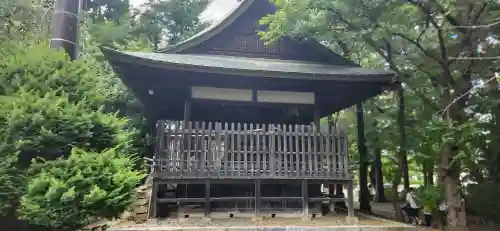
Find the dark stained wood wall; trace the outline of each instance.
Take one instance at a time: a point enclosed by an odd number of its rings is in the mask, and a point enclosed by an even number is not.
[[[257,58],[266,58],[290,60],[296,60],[327,63],[337,65],[346,65],[351,66],[355,65],[341,56],[329,51],[328,48],[324,47],[316,42],[303,42],[288,37],[284,37],[274,43],[266,45],[264,41],[259,37],[258,32],[266,30],[265,26],[259,25],[259,20],[266,15],[275,12],[275,7],[268,1],[256,0],[247,10],[228,27],[218,34],[198,45],[183,51],[180,53],[225,55],[242,57]]]

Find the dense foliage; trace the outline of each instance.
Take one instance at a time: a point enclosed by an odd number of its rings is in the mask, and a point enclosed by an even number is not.
[[[352,128],[353,136],[367,136],[366,144],[370,147],[367,153],[359,152],[360,173],[365,173],[366,161],[374,160],[378,149],[386,154],[383,168],[391,169],[390,179],[395,187],[403,180],[405,188],[409,187],[411,178],[409,172],[417,169],[426,184],[433,184],[436,174],[449,207],[449,217],[450,229],[460,229],[466,226],[463,214],[464,209],[461,197],[466,191],[458,193],[464,184],[471,181],[481,185],[485,182],[500,183],[499,173],[498,129],[498,82],[497,77],[499,24],[498,20],[500,5],[497,1],[482,0],[478,1],[447,0],[427,1],[372,0],[368,1],[356,0],[318,0],[291,1],[273,0],[279,11],[262,19],[262,23],[268,25],[268,31],[262,33],[263,38],[271,42],[284,35],[317,39],[346,57],[364,66],[389,68],[396,73],[396,80],[403,82],[402,88],[395,92],[364,103],[366,132],[361,134]],[[484,201],[499,201],[500,197],[485,194]],[[477,207],[473,210],[481,216],[482,207]],[[352,113],[344,113],[343,118],[352,117]],[[361,208],[369,208],[366,203],[361,203]],[[479,205],[471,202],[468,206]],[[361,178],[368,177],[362,174]]]
[[[82,102],[74,103],[70,102],[67,96],[56,91],[40,95],[33,91],[21,91],[12,99],[11,103],[3,105],[5,112],[2,116],[5,121],[4,138],[14,150],[20,152],[22,163],[28,164],[31,158],[38,156],[48,159],[53,159],[67,154],[72,147],[78,147],[90,150],[100,151],[129,141],[131,133],[125,129],[126,119],[118,118],[114,115],[105,113],[101,110],[93,110]]]
[[[101,218],[117,218],[129,206],[133,203],[136,195],[135,189],[144,175],[134,169],[134,160],[120,153],[115,149],[109,149],[102,152],[88,152],[78,149],[72,149],[70,156],[52,161],[45,161],[32,163],[27,190],[21,199],[19,211],[21,219],[28,219],[31,223],[61,230],[77,230]]]
[[[8,96],[17,95],[20,89],[32,90],[37,91],[33,94],[44,94],[55,91],[67,94],[68,98],[70,102],[76,102],[84,100],[90,105],[96,107],[102,106],[107,95],[95,90],[96,84],[100,82],[100,78],[95,71],[82,60],[71,62],[65,53],[49,48],[47,44],[25,44],[13,41],[1,43],[0,58],[0,95]]]
[[[9,0],[0,2],[0,211],[2,215],[14,215],[33,224],[52,229],[76,230],[98,219],[118,217],[133,201],[136,193],[135,188],[144,176],[138,157],[150,154],[149,142],[151,123],[147,121],[137,100],[124,86],[104,59],[97,46],[102,45],[125,50],[147,51],[174,43],[205,27],[198,18],[208,1],[191,1],[191,5],[185,8],[181,1],[163,1],[148,6],[146,12],[130,8],[128,0],[97,0],[85,1],[86,10],[83,14],[81,29],[82,56],[79,60],[71,61],[64,52],[51,49],[47,43],[50,33],[53,0],[19,1]],[[146,14],[162,21],[143,20]],[[153,43],[150,39],[152,34],[162,38]],[[159,28],[159,30],[148,30],[143,28]],[[166,7],[161,4],[178,7]]]

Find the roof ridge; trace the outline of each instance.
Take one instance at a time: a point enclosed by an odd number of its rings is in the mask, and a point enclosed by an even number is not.
[[[194,35],[175,45],[156,51],[159,53],[177,53],[197,45],[218,34],[221,32],[239,18],[252,4],[256,0],[238,0],[242,2],[235,8],[231,11],[227,13],[223,19],[216,23],[215,23]]]

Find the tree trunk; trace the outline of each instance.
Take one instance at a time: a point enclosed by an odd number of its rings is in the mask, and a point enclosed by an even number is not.
[[[375,156],[374,165],[373,163],[374,169],[373,169],[375,176],[375,183],[374,187],[376,187],[375,190],[375,196],[374,201],[379,202],[387,202],[387,200],[385,194],[383,178],[382,164],[381,157],[381,149],[377,147],[376,149],[375,147]]]
[[[433,179],[434,172],[433,169],[434,168],[432,163],[428,163],[424,162],[422,165],[422,167],[423,171],[422,171],[424,178],[424,184],[425,186],[432,185],[434,184]]]
[[[376,169],[375,162],[370,163],[372,164],[368,164],[370,165],[369,178],[369,182],[372,187],[375,187],[376,181]]]
[[[431,184],[428,181],[428,174],[425,164],[423,164],[422,175],[423,173],[423,180],[424,186],[427,186]]]
[[[456,165],[451,165],[451,161],[453,157],[457,151],[451,144],[445,143],[441,149],[440,153],[439,164],[439,173],[441,182],[443,182],[446,202],[448,203],[447,230],[452,231],[464,231],[468,230],[466,223],[465,202],[464,204],[463,199],[460,195],[458,190],[459,180],[459,173],[458,169]]]
[[[400,149],[398,155],[399,162],[402,173],[403,179],[403,183],[405,190],[408,190],[410,186],[409,177],[408,163],[407,156],[407,147],[406,132],[405,128],[406,124],[405,119],[405,105],[404,90],[402,85],[398,91],[399,105],[398,121],[400,137],[401,137],[400,144]]]
[[[426,168],[426,175],[424,175],[424,182],[426,182],[425,186],[426,185],[434,185],[434,167],[432,163],[430,164],[428,164]]]
[[[368,176],[368,158],[367,154],[366,141],[364,131],[364,116],[363,107],[361,103],[357,104],[356,103],[357,126],[357,134],[358,138],[357,142],[360,161],[359,166],[360,166],[359,173],[359,183],[360,191],[359,195],[360,211],[371,213],[370,194],[367,186]]]
[[[391,203],[392,202],[395,213],[396,220],[401,221],[403,221],[402,211],[401,209],[400,202],[401,198],[399,197],[398,190],[398,186],[399,186],[401,182],[402,172],[399,168],[394,179],[392,183],[392,189],[393,197],[390,199],[392,199]]]

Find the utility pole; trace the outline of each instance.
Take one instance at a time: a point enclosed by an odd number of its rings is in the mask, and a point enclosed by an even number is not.
[[[63,48],[72,60],[78,59],[78,49],[79,51],[78,40],[79,14],[81,7],[81,0],[56,0],[55,3],[53,15],[53,20],[52,33],[51,37],[50,46],[57,49]]]

